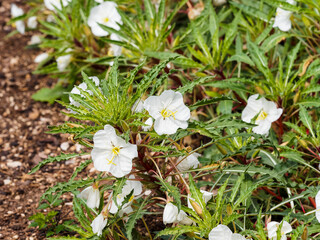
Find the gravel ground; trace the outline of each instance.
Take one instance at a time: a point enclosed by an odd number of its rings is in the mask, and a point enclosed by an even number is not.
[[[27,174],[36,164],[50,156],[57,156],[61,151],[60,146],[66,147],[68,141],[66,136],[49,135],[45,133],[48,125],[56,125],[68,119],[61,112],[61,107],[57,104],[51,105],[33,101],[31,97],[39,88],[52,86],[56,81],[45,76],[33,75],[32,72],[36,66],[32,61],[41,51],[25,49],[33,33],[29,32],[24,35],[17,34],[8,39],[4,37],[13,30],[12,26],[7,26],[6,22],[10,19],[10,4],[14,3],[27,10],[23,0],[19,1],[6,0],[0,2],[0,97],[1,101],[0,108],[0,143],[1,149],[0,154],[1,158],[0,181],[0,239],[44,239],[44,233],[33,228],[28,228],[30,216],[37,212],[38,202],[41,195],[49,186],[69,178],[77,160],[62,164],[56,164],[45,167],[35,174],[31,175]],[[64,150],[75,152],[75,145],[69,141],[69,148]]]

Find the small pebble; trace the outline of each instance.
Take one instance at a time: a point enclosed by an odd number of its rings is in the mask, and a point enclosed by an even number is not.
[[[11,162],[7,162],[7,166],[11,168],[15,168],[23,166],[22,165],[22,163],[18,161],[9,161]]]
[[[66,151],[69,147],[69,143],[67,142],[63,142],[60,146],[60,148],[64,151]]]

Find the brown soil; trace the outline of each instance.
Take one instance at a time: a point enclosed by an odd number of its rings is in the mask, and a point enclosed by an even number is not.
[[[27,228],[30,223],[29,217],[37,212],[39,198],[46,189],[57,182],[69,179],[74,167],[74,163],[64,164],[56,164],[45,167],[40,171],[32,175],[27,174],[37,163],[51,155],[58,155],[61,150],[60,144],[68,141],[66,136],[49,135],[45,133],[48,125],[57,125],[68,118],[61,113],[61,107],[57,104],[51,105],[33,101],[30,96],[43,87],[50,87],[56,81],[45,76],[33,75],[32,72],[36,66],[33,62],[34,57],[39,54],[41,50],[28,50],[24,48],[34,33],[29,32],[24,35],[17,34],[8,39],[4,37],[14,29],[5,23],[10,19],[10,4],[15,3],[26,10],[25,1],[4,0],[0,2],[0,122],[0,153],[1,157],[0,182],[0,239],[45,239],[44,233],[33,228]],[[75,145],[70,142],[69,150],[75,152]]]
[[[36,164],[50,156],[58,156],[61,152],[61,144],[69,143],[69,148],[65,152],[77,152],[76,145],[68,140],[68,136],[62,135],[50,135],[45,133],[48,125],[58,125],[69,119],[61,113],[62,107],[57,104],[51,105],[47,103],[36,102],[30,98],[36,91],[44,87],[52,87],[57,80],[44,76],[31,74],[36,67],[33,59],[42,51],[34,49],[25,49],[34,32],[28,32],[23,35],[17,34],[9,38],[5,37],[15,29],[6,24],[10,19],[10,13],[11,3],[15,3],[26,11],[28,7],[24,0],[0,0],[0,131],[0,217],[0,239],[15,239],[38,240],[46,239],[45,231],[28,227],[31,222],[28,218],[41,210],[37,210],[40,197],[49,187],[54,185],[58,182],[67,181],[70,177],[74,169],[82,159],[71,160],[64,163],[47,165],[33,175],[27,174]],[[66,194],[64,206],[54,210],[59,211],[59,216],[65,220],[72,218],[71,204],[72,198]],[[146,215],[145,218],[151,230],[156,231],[163,229],[162,219]],[[137,225],[138,231],[147,232],[140,220]],[[152,207],[154,211],[161,211],[162,209]],[[92,166],[89,166],[86,172],[89,173]],[[94,171],[89,174],[94,176]],[[41,211],[46,214],[46,209]]]

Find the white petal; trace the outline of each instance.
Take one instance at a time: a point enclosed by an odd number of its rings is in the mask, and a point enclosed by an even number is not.
[[[232,234],[231,240],[245,240],[247,239],[243,236],[237,233],[233,233],[235,234]]]
[[[24,13],[23,9],[18,7],[16,4],[11,4],[11,14],[13,18],[18,17],[23,15]]]
[[[277,222],[273,221],[267,224],[268,238],[273,239],[271,238],[277,237],[277,230],[280,224]]]
[[[153,123],[153,119],[152,118],[148,118],[145,122],[146,125],[147,123],[147,126],[142,126],[143,131],[149,131],[152,127]]]
[[[206,204],[213,196],[213,193],[205,191],[206,190],[201,190],[199,191],[203,194],[203,198]]]
[[[15,22],[16,24],[17,31],[22,34],[26,33],[25,32],[25,25],[23,21],[21,20]]]
[[[161,114],[161,112],[164,108],[164,106],[162,102],[160,101],[158,96],[149,96],[144,102],[144,108],[149,112],[150,116],[151,116],[155,119],[162,117]]]
[[[33,29],[35,29],[37,26],[37,17],[35,16],[33,16],[29,18],[27,24],[28,28]]]
[[[28,43],[31,45],[36,44],[40,44],[41,42],[41,37],[40,39],[41,35],[33,35],[31,38],[30,42]]]
[[[42,53],[40,54],[36,57],[34,61],[35,63],[39,63],[45,60],[49,57],[49,54],[47,53]]]
[[[273,27],[278,27],[280,30],[285,32],[290,30],[291,28],[291,22],[290,18],[292,14],[292,12],[290,11],[284,10],[280,8],[277,8],[276,16],[275,19]]]
[[[87,202],[86,202],[88,207],[93,209],[94,208],[98,208],[100,204],[100,193],[98,189],[95,189],[93,187],[88,197]]]
[[[246,106],[242,112],[242,114],[241,119],[245,122],[250,123],[251,121],[261,110],[263,108],[261,99],[257,100],[257,99],[259,95],[257,94],[250,96],[249,98]]]
[[[218,225],[217,227],[213,228],[209,234],[209,240],[231,240],[232,238],[232,232],[227,226],[223,225]]]
[[[177,167],[179,170],[180,171],[186,171],[190,169],[191,168],[197,168],[200,163],[198,160],[198,157],[201,155],[197,153],[193,153],[187,157],[182,161],[181,160],[185,157],[179,157],[177,161],[177,162],[181,162],[177,165]]]
[[[163,223],[165,224],[169,224],[175,222],[177,220],[178,212],[178,208],[170,202],[168,203],[167,203],[164,209],[163,216]]]
[[[117,138],[115,130],[112,126],[108,125],[107,124],[104,128],[104,130],[100,130],[96,132],[93,138],[94,146],[94,148],[109,149],[110,151],[113,147],[112,144],[116,139]]]
[[[261,120],[258,124],[258,126],[257,126],[252,129],[254,133],[264,135],[268,135],[269,131],[271,127],[271,122],[269,122],[266,118],[265,120]]]
[[[110,172],[110,168],[114,165],[109,161],[112,159],[113,155],[111,151],[109,150],[101,149],[97,148],[93,148],[91,155],[94,165],[95,168],[99,171],[105,171]]]
[[[293,230],[291,226],[287,221],[283,221],[283,226],[282,224],[281,232],[285,233],[283,234],[289,233]]]
[[[96,235],[101,236],[102,234],[102,232],[104,228],[107,224],[107,219],[104,219],[103,215],[101,214],[99,214],[93,221],[91,224],[92,229],[93,233],[98,234]]]
[[[315,198],[316,204],[316,217],[319,223],[320,223],[320,191],[319,191],[316,196]]]
[[[157,119],[156,119],[154,124],[154,128],[156,132],[158,135],[169,134],[169,135],[172,134],[176,133],[176,132],[179,127],[173,119],[171,119],[171,117],[163,119],[162,117]]]

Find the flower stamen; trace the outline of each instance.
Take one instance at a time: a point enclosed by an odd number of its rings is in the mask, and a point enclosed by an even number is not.
[[[175,114],[177,111],[174,112],[168,109],[164,109],[159,113],[162,115],[163,119],[167,118],[171,116],[175,119],[173,120],[177,120],[175,118]]]
[[[113,161],[116,155],[117,157],[118,153],[119,155],[120,149],[119,147],[113,147],[112,150],[113,155],[111,159],[112,160],[107,159],[108,163],[108,165],[112,164],[116,166],[116,165]]]
[[[258,116],[256,120],[263,120],[267,118],[268,114],[264,111],[262,110],[260,114]]]
[[[105,24],[106,23],[110,20],[109,19],[107,16],[104,20]]]

